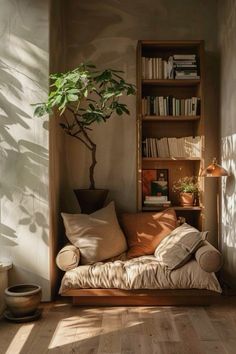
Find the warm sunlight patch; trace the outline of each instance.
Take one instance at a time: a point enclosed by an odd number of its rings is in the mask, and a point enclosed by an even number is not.
[[[29,325],[24,325],[21,327],[20,327],[10,344],[6,352],[6,354],[20,354],[22,349],[28,338],[34,326],[34,324],[27,324]]]

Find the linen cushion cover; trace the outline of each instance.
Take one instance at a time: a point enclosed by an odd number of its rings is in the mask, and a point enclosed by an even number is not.
[[[80,256],[80,252],[78,248],[71,244],[68,244],[61,249],[57,255],[56,259],[56,263],[59,268],[64,271],[67,271],[76,268],[79,264]]]
[[[217,272],[222,267],[223,261],[222,254],[213,246],[207,241],[205,240],[202,245],[195,253],[195,258],[197,261],[200,267],[205,271],[210,273],[213,272]]]
[[[84,289],[88,288],[93,289],[110,289],[114,288],[127,290],[134,289],[206,289],[218,292],[222,292],[219,283],[214,273],[207,273],[200,267],[194,257],[181,268],[171,271],[157,261],[154,255],[149,255],[126,260],[118,260],[111,262],[101,262],[91,265],[82,265],[65,273],[61,283],[60,294],[70,289]]]
[[[142,213],[126,213],[122,215],[121,219],[121,223],[126,236],[127,242],[129,248],[127,254],[127,258],[129,259],[140,256],[154,254],[155,250],[157,246],[161,241],[164,238],[173,230],[177,227],[177,220],[176,215],[174,209],[170,208],[158,213],[152,213],[148,212]]]
[[[167,237],[163,239],[156,249],[154,254],[156,258],[161,264],[165,265],[168,269],[173,270],[178,268],[182,266],[190,259],[192,255],[201,245],[205,236],[206,232],[203,233],[191,226],[186,223],[184,223],[171,232]]]
[[[62,213],[66,234],[70,242],[74,245],[79,248],[81,257],[81,264],[92,264],[118,255],[127,250],[126,239],[118,223],[115,210],[114,202],[111,202],[109,205],[91,214],[70,214]]]

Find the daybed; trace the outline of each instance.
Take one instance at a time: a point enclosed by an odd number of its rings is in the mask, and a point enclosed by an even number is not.
[[[211,303],[221,295],[221,287],[214,272],[218,271],[222,264],[221,254],[205,240],[206,234],[199,231],[189,225],[185,224],[178,226],[174,209],[169,209],[159,213],[147,213],[125,214],[122,219],[122,227],[126,236],[126,241],[116,219],[114,205],[113,203],[104,208],[90,215],[78,214],[62,214],[67,236],[71,243],[63,248],[57,255],[57,265],[66,272],[62,280],[59,292],[62,296],[73,296],[73,304],[82,305],[171,305],[204,304]]]

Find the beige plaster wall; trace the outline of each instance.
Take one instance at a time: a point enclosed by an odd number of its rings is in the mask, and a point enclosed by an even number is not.
[[[50,299],[49,234],[49,208],[48,187],[49,183],[48,166],[49,162],[47,121],[43,125],[41,120],[33,118],[33,108],[30,104],[42,101],[48,93],[49,52],[49,32],[48,1],[2,0],[0,14],[0,156],[0,259],[9,258],[13,260],[13,268],[10,272],[10,284],[26,282],[31,282],[39,284],[43,287],[43,296],[45,300]]]
[[[227,168],[230,173],[230,177],[226,178],[222,178],[221,213],[221,239],[222,249],[224,256],[224,278],[231,286],[236,287],[236,235],[235,231],[236,227],[236,185],[235,181],[236,171],[236,68],[236,0],[227,0],[223,2],[218,0],[219,37],[220,63],[221,78],[220,104],[221,147],[222,165]]]
[[[193,0],[189,1],[168,0],[124,1],[97,0],[81,1],[69,0],[65,9],[66,19],[66,68],[71,69],[83,61],[92,61],[100,68],[111,67],[124,70],[126,79],[135,84],[136,79],[136,47],[138,39],[204,39],[206,43],[206,103],[206,163],[210,162],[212,156],[216,155],[217,147],[217,119],[218,115],[217,98],[218,90],[216,24],[216,1]],[[110,191],[110,199],[114,199],[121,210],[134,211],[136,207],[136,125],[135,121],[136,107],[135,97],[124,100],[129,106],[132,115],[121,118],[116,117],[108,123],[94,126],[93,136],[98,145],[98,164],[96,168],[97,187],[108,187]],[[67,182],[64,189],[66,198],[64,208],[70,212],[78,210],[78,206],[72,191],[76,187],[88,187],[88,177],[87,170],[90,159],[89,154],[79,142],[67,137],[65,146],[67,171]],[[206,206],[207,211],[206,228],[211,230],[210,238],[213,243],[217,236],[216,220],[216,208],[212,196],[217,186],[207,181]],[[214,125],[214,135],[211,134]]]

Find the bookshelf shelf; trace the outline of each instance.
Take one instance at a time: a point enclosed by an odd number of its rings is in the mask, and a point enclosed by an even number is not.
[[[203,209],[199,206],[186,207],[178,206],[169,206],[172,208],[176,211],[188,211],[201,212],[202,210]],[[170,207],[164,207],[166,208],[155,206],[143,206],[142,210],[145,211],[158,211],[163,210],[168,208]]]
[[[158,121],[162,122],[169,121],[177,122],[188,121],[198,121],[200,118],[199,114],[198,116],[143,116],[142,119],[144,121]]]
[[[200,84],[200,79],[157,79],[159,80],[151,79],[143,79],[142,82],[143,85],[147,85],[164,86],[196,86]]]
[[[147,157],[149,158],[144,157],[143,159],[142,157],[143,162],[148,161],[152,162],[159,161],[177,161],[175,162],[184,161],[201,161],[201,158],[197,157],[188,157],[190,158],[182,157],[160,157],[155,158]]]
[[[204,41],[150,41],[138,41],[137,54],[137,121],[138,125],[137,148],[137,197],[138,202],[137,209],[141,211],[153,211],[164,210],[158,206],[147,206],[144,202],[150,196],[165,196],[175,210],[177,215],[185,218],[188,223],[200,229],[204,228],[204,182],[200,178],[200,195],[199,206],[180,207],[178,194],[173,191],[173,184],[183,177],[199,176],[199,172],[204,166],[204,138],[205,134],[204,123]],[[166,182],[164,194],[160,181]],[[178,156],[191,156],[189,157],[175,157],[175,153]],[[158,156],[168,156],[170,153],[170,157],[155,157]],[[188,78],[190,76],[197,78]]]

